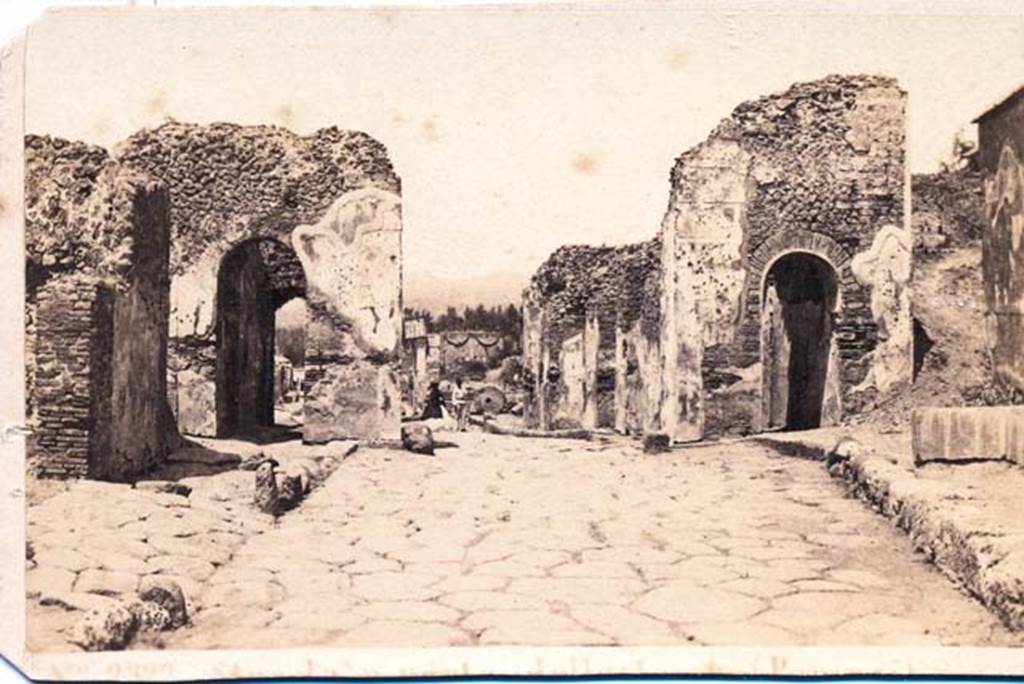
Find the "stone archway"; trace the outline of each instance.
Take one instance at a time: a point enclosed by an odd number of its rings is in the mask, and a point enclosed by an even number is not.
[[[822,425],[832,345],[833,319],[838,297],[838,278],[835,268],[823,258],[808,252],[797,251],[781,255],[767,269],[763,284],[761,334],[762,379],[762,414],[766,429],[807,429]]]
[[[260,238],[242,242],[222,257],[217,278],[216,319],[216,431],[218,436],[250,434],[274,425],[275,323],[276,312],[285,302],[306,295],[306,280],[300,261],[291,247],[271,238]]]

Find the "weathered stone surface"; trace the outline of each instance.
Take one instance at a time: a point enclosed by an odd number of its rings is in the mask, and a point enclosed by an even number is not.
[[[416,424],[412,425],[403,425],[401,429],[401,438],[402,444],[405,449],[414,453],[433,455],[434,451],[434,442],[431,430],[425,425]]]
[[[400,431],[400,418],[401,398],[395,374],[389,366],[381,366],[365,360],[353,360],[326,368],[313,382],[304,399],[304,440],[311,443],[324,443],[332,440],[398,438]]]
[[[79,574],[74,584],[74,591],[79,592],[88,592],[111,596],[116,595],[129,595],[135,592],[138,586],[139,578],[135,573],[110,570],[87,569]]]
[[[156,576],[146,576],[139,581],[138,596],[143,601],[155,604],[166,611],[169,619],[168,626],[172,628],[180,627],[188,622],[188,615],[185,597],[181,587],[177,582],[166,577]]]
[[[658,619],[681,623],[694,623],[718,621],[743,621],[764,609],[767,605],[760,600],[736,592],[702,588],[687,581],[678,581],[667,584],[644,595],[634,606],[639,611]]]
[[[160,631],[173,628],[174,624],[170,613],[164,606],[152,601],[133,601],[126,606],[135,618],[140,630]]]
[[[953,408],[927,408],[917,409],[913,412],[911,425],[914,462],[920,465],[935,461],[942,462],[969,462],[979,460],[996,460],[1009,461],[1024,465],[1024,407],[957,407]]]
[[[53,477],[88,477],[124,481],[160,465],[177,437],[166,407],[166,319],[169,299],[167,251],[170,238],[170,212],[167,188],[151,176],[122,168],[103,149],[49,137],[29,135],[25,137],[26,291],[26,347],[28,418],[33,434],[32,446],[41,474]]]
[[[911,242],[904,198],[904,94],[892,79],[875,76],[831,76],[739,105],[703,142],[679,156],[672,172],[669,205],[656,241],[620,248],[570,247],[555,252],[536,274],[524,296],[523,363],[532,378],[523,415],[529,425],[550,429],[555,419],[583,421],[590,386],[614,405],[614,428],[631,434],[662,433],[677,442],[784,427],[800,429],[832,424],[883,394],[896,394],[911,377],[909,287]],[[599,321],[598,373],[580,359],[592,315]]]
[[[123,604],[118,603],[107,609],[90,610],[73,626],[68,640],[87,651],[120,650],[125,648],[134,636],[138,628],[137,617]]]

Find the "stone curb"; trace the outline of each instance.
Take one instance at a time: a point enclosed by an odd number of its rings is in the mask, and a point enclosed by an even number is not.
[[[852,438],[844,438],[825,452],[826,467],[831,477],[841,480],[851,495],[860,499],[893,522],[896,527],[908,534],[914,545],[941,571],[987,607],[1011,630],[1024,631],[1024,525],[1019,520],[987,522],[978,518],[979,505],[968,500],[961,500],[943,484],[922,479]],[[797,440],[782,441],[766,439],[757,441],[783,454],[821,460],[822,446]]]

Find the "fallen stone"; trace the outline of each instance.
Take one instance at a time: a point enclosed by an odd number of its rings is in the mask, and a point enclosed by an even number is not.
[[[308,494],[313,484],[320,479],[322,475],[320,466],[313,459],[302,459],[287,464],[285,470],[294,477],[298,477],[300,481],[302,494],[304,495]]]
[[[136,618],[138,629],[152,631],[163,631],[174,627],[173,621],[169,611],[161,605],[152,601],[135,600],[128,604],[127,608]]]
[[[136,482],[134,486],[136,490],[167,494],[172,494],[184,497],[188,497],[193,489],[187,485],[176,482],[168,481],[144,481]]]
[[[401,439],[403,448],[411,452],[419,454],[430,455],[434,455],[434,441],[432,431],[426,425],[416,424],[406,425],[401,427]]]
[[[259,510],[272,515],[276,515],[278,511],[278,501],[279,495],[275,470],[277,463],[274,459],[264,459],[256,470],[255,479],[254,503]]]
[[[274,513],[278,515],[282,513],[293,509],[298,506],[304,495],[305,491],[301,475],[286,471],[275,471],[276,488],[278,494]]]
[[[184,593],[178,583],[166,577],[156,576],[144,576],[139,583],[138,597],[142,600],[154,603],[166,610],[170,619],[169,625],[172,629],[187,624],[188,616]]]
[[[138,623],[136,616],[121,602],[104,609],[94,609],[89,611],[72,627],[68,640],[87,651],[122,650],[127,646],[137,631]]]
[[[851,458],[863,454],[865,450],[863,445],[855,439],[846,434],[838,439],[835,445],[827,452],[826,459],[827,465],[831,466],[836,463],[842,461],[847,461]]]

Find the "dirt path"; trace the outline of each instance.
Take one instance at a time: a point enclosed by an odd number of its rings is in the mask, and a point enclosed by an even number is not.
[[[230,648],[367,645],[410,646],[484,644],[588,645],[593,644],[919,644],[1022,645],[1024,637],[1007,633],[986,610],[958,590],[911,549],[908,541],[860,503],[846,498],[818,463],[778,456],[767,448],[749,444],[683,450],[660,456],[644,456],[627,440],[585,443],[470,433],[455,436],[461,447],[441,450],[435,458],[388,450],[361,449],[297,510],[264,533],[250,538],[205,581],[193,627],[169,635],[169,648]]]

